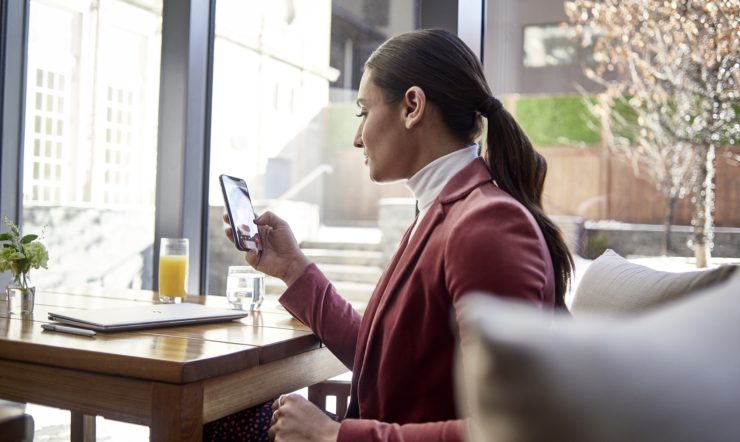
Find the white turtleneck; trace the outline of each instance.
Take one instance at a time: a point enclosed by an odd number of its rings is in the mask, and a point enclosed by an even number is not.
[[[419,213],[408,241],[413,237],[418,227],[434,201],[451,178],[475,159],[478,155],[478,144],[473,144],[436,159],[428,164],[411,177],[406,183],[406,187],[412,192],[417,202]]]

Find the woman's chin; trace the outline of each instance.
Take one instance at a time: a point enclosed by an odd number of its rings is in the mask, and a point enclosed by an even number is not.
[[[382,183],[386,181],[385,177],[380,173],[378,171],[374,171],[371,167],[369,170],[369,176],[371,180],[372,181],[376,183]]]

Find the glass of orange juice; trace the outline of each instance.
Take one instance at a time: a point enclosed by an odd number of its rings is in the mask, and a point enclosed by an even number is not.
[[[188,239],[184,238],[162,238],[160,243],[159,266],[159,298],[161,302],[169,303],[182,302],[186,294],[188,281],[188,258],[189,248]]]

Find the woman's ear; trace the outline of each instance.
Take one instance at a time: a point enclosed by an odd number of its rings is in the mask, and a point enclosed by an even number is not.
[[[406,129],[410,129],[419,124],[425,113],[426,107],[426,97],[424,92],[419,86],[412,86],[405,92],[402,102],[402,115]]]

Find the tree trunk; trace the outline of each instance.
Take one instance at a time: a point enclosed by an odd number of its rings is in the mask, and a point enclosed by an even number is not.
[[[703,268],[708,266],[711,252],[713,236],[714,181],[715,167],[715,144],[710,144],[698,150],[697,170],[694,175],[692,188],[694,205],[692,217],[693,236],[692,240],[697,267]]]
[[[665,196],[666,198],[666,208],[664,220],[664,230],[663,241],[661,247],[661,252],[663,256],[668,256],[672,255],[671,238],[671,231],[672,223],[675,211],[675,206],[678,200],[677,196],[674,192],[668,191]]]

